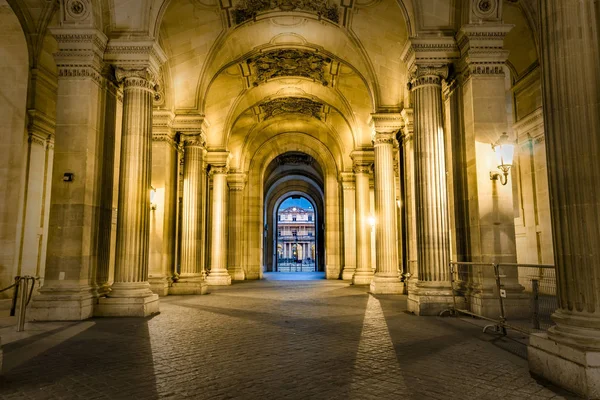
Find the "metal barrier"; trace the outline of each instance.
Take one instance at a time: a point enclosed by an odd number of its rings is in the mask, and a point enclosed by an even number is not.
[[[17,332],[24,331],[24,327],[26,318],[26,309],[32,297],[35,286],[35,281],[40,279],[39,277],[27,276],[18,276],[14,278],[15,283],[5,288],[0,290],[0,293],[14,288],[13,297],[10,312],[10,316],[15,316],[16,313],[17,299],[19,299],[19,313],[17,316]],[[29,286],[31,280],[31,286]],[[18,295],[20,290],[20,296]]]
[[[551,265],[510,263],[494,263],[450,262],[449,267],[453,301],[453,306],[441,312],[440,316],[448,313],[455,316],[459,314],[468,315],[492,322],[483,328],[484,333],[491,328],[496,332],[506,336],[507,328],[528,334],[545,330],[554,324],[549,316],[557,309],[555,267]],[[497,303],[499,314],[497,319],[473,310],[474,296],[466,292],[473,291],[474,286],[478,288],[480,297],[494,298]],[[494,286],[486,288],[483,284],[485,275],[491,278],[484,269],[489,269],[493,274]],[[507,296],[507,286],[510,282],[512,291],[512,297]],[[457,297],[464,301],[465,308],[458,307]],[[511,306],[507,308],[507,301],[512,302]]]

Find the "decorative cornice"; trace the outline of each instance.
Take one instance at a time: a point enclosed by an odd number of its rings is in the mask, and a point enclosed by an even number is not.
[[[27,110],[28,120],[28,131],[32,134],[37,134],[38,136],[47,138],[51,135],[54,135],[56,128],[56,123],[55,119],[51,117],[40,111],[33,109],[29,109],[31,110]]]
[[[211,168],[224,168],[228,169],[229,164],[230,154],[228,151],[212,150],[208,150],[206,160],[207,164],[211,166]]]
[[[517,138],[517,144],[532,138],[535,139],[541,136],[544,136],[544,128],[543,109],[540,107],[533,112],[524,117],[517,122],[513,124],[513,129],[516,134]]]
[[[339,175],[339,181],[341,184],[343,189],[346,190],[355,190],[355,176],[353,172],[341,172]]]
[[[74,78],[79,79],[86,78],[90,78],[99,83],[102,83],[102,73],[104,66],[103,57],[108,38],[100,31],[95,29],[69,28],[52,28],[51,32],[57,41],[59,50],[53,55],[57,66],[59,78]]]
[[[227,177],[227,180],[230,191],[243,191],[247,181],[247,174],[243,173],[229,173]]]
[[[303,11],[316,13],[319,17],[323,17],[336,23],[339,23],[339,13],[337,5],[321,0],[278,0],[274,1],[268,0],[238,0],[236,5],[230,10],[234,25],[241,24],[247,21],[255,20],[257,15],[271,11]]]
[[[375,113],[370,115],[370,124],[376,133],[394,133],[401,129],[404,125],[404,120],[402,117],[401,113]]]
[[[179,114],[175,115],[172,126],[177,131],[183,133],[198,133],[196,132],[206,133],[210,125],[205,118],[203,114]]]
[[[460,57],[460,52],[455,40],[453,37],[448,36],[436,37],[413,37],[408,40],[401,54],[401,59],[407,66],[410,71],[417,66],[441,66],[449,64]]]
[[[356,150],[358,151],[353,151],[350,155],[353,161],[353,170],[355,174],[370,174],[374,163],[374,152],[371,150]]]
[[[40,132],[33,131],[29,131],[28,134],[28,142],[32,144],[36,144],[40,146],[45,147],[47,142],[48,136],[49,135],[45,135]]]
[[[471,77],[475,76],[498,77],[503,77],[505,73],[504,66],[510,52],[504,49],[504,40],[506,36],[515,25],[496,23],[488,23],[486,24],[463,25],[457,34],[457,41],[461,51],[461,59],[458,66],[462,80],[465,81]]]

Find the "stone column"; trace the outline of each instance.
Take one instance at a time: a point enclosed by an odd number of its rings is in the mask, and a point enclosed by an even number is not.
[[[414,104],[414,135],[415,147],[414,151],[417,234],[417,243],[419,275],[416,290],[409,294],[408,309],[419,315],[437,314],[452,302],[448,268],[450,252],[444,138],[442,104],[442,80],[447,76],[448,66],[442,67],[417,66],[414,70],[411,85]]]
[[[91,29],[59,29],[52,31],[60,49],[55,55],[58,71],[58,88],[56,110],[56,131],[51,182],[46,183],[51,190],[51,201],[49,205],[48,237],[45,279],[39,295],[32,300],[30,317],[34,320],[80,320],[92,317],[96,294],[96,273],[100,253],[105,250],[99,247],[99,229],[102,204],[102,190],[103,172],[112,167],[108,165],[103,153],[105,132],[104,119],[103,99],[105,94],[105,78],[102,74],[104,66],[102,58],[106,46],[107,38],[102,32]],[[35,124],[42,121],[31,121]]]
[[[166,111],[155,111],[153,117],[152,167],[151,184],[154,191],[154,199],[151,212],[150,223],[150,236],[149,281],[152,291],[160,296],[164,296],[168,294],[174,268],[176,239],[176,222],[178,163],[179,144],[177,140],[176,133],[172,127],[173,113]]]
[[[242,266],[243,248],[243,198],[244,190],[247,178],[246,174],[238,173],[228,175],[229,197],[229,210],[227,219],[229,235],[228,265],[227,266],[232,280],[245,280],[245,273]],[[274,232],[275,238],[278,232]],[[275,252],[278,250],[275,247]]]
[[[208,159],[210,166],[210,175],[213,183],[212,204],[211,211],[212,215],[211,222],[211,266],[209,275],[207,279],[209,285],[231,285],[231,278],[227,269],[227,216],[228,193],[227,186],[228,158],[229,154],[226,152],[209,152]]]
[[[400,279],[398,266],[396,194],[394,164],[394,154],[395,134],[403,126],[401,114],[372,114],[373,127],[375,132],[374,141],[375,168],[374,172],[375,184],[376,254],[376,271],[370,287],[371,294],[401,294],[404,290],[404,286]]]
[[[371,258],[371,227],[369,223],[369,218],[371,213],[370,208],[369,177],[372,168],[374,156],[372,152],[360,151],[356,151],[351,154],[354,162],[355,186],[356,200],[355,198],[356,212],[355,216],[356,224],[356,270],[351,281],[355,285],[369,285],[373,278],[373,272]]]
[[[340,174],[340,179],[343,192],[343,215],[344,237],[344,265],[342,275],[342,280],[351,280],[356,270],[356,230],[355,211],[356,191],[354,174],[350,172]]]
[[[181,229],[181,254],[179,279],[173,284],[169,292],[171,294],[206,294],[209,289],[204,277],[204,260],[202,260],[202,249],[204,245],[201,234],[205,220],[202,210],[202,198],[206,195],[203,178],[206,151],[205,146],[205,138],[201,133],[184,135],[184,178]]]
[[[414,124],[414,114],[413,109],[404,109],[401,114],[404,120],[404,125],[402,135],[402,146],[404,166],[404,191],[403,196],[405,208],[406,239],[406,249],[407,270],[409,274],[407,287],[410,292],[412,285],[418,281],[417,250],[417,237],[416,216],[414,170]]]
[[[600,80],[597,70],[600,63],[600,17],[597,2],[590,0],[541,0],[541,58],[543,81],[546,140],[557,279],[558,310],[552,315],[556,325],[543,334],[532,334],[528,350],[530,367],[533,372],[587,398],[600,399],[600,213],[600,187],[598,180],[600,173]]]

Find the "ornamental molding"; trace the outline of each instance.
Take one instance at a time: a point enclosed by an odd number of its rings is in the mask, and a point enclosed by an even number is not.
[[[492,21],[500,21],[502,17],[502,0],[470,0],[471,4],[469,17],[469,21],[473,23],[479,22]]]
[[[373,141],[375,147],[383,145],[389,145],[396,146],[397,142],[395,138],[395,134],[391,132],[389,133],[379,133],[379,132],[374,136]]]
[[[403,130],[404,135],[412,135],[414,131],[414,109],[410,108],[406,108],[402,110],[401,115],[404,121],[404,125]]]
[[[350,155],[353,161],[353,171],[355,174],[359,173],[368,174],[372,172],[374,161],[374,150],[355,150]]]
[[[304,154],[285,154],[277,157],[276,159],[276,163],[281,166],[286,165],[306,165],[311,166],[315,164],[314,158],[308,155]]]
[[[166,110],[153,110],[153,130],[159,129],[164,130],[166,129],[171,130],[175,116],[173,112]]]
[[[301,114],[321,120],[323,112],[323,104],[317,101],[303,97],[282,97],[263,102],[260,106],[261,114],[263,121],[280,115],[293,113],[294,114]]]
[[[89,0],[64,0],[61,4],[61,11],[62,21],[68,23],[81,23],[88,20],[91,20],[91,8]]]
[[[339,175],[339,181],[342,185],[343,190],[354,190],[355,188],[355,176],[353,172],[341,172]]]
[[[460,58],[460,51],[454,38],[450,36],[443,36],[439,37],[413,37],[408,40],[401,54],[401,60],[406,63],[409,71],[418,66],[436,66],[449,64]]]
[[[199,147],[204,148],[206,144],[206,138],[204,134],[201,133],[189,134],[190,133],[182,135],[180,140],[184,143],[184,148],[193,147]]]
[[[229,173],[227,177],[227,180],[230,191],[236,192],[243,191],[244,188],[247,182],[247,174],[243,173]]]
[[[254,86],[264,83],[273,78],[295,76],[308,78],[327,86],[329,83],[325,75],[326,67],[332,60],[328,57],[322,55],[312,51],[296,49],[278,49],[259,54],[247,60],[248,65],[252,71],[255,77]]]
[[[211,164],[210,167],[209,173],[209,177],[214,177],[214,175],[227,175],[229,170],[229,166],[227,165],[219,165]]]
[[[375,113],[371,115],[370,124],[376,134],[389,133],[394,133],[401,129],[404,125],[404,120],[401,113]]]
[[[173,129],[179,132],[184,133],[206,133],[210,125],[203,114],[177,114],[174,118],[172,125]]]
[[[545,131],[544,126],[543,110],[541,107],[524,117],[519,120],[518,122],[514,123],[512,127],[520,143],[522,137],[531,137],[535,138],[541,135],[543,136]]]
[[[424,86],[441,86],[444,79],[448,78],[449,74],[449,68],[447,64],[443,65],[434,65],[414,66],[410,72],[409,85],[410,89],[414,90]]]
[[[255,20],[259,14],[276,11],[282,12],[303,11],[317,14],[320,18],[324,18],[339,24],[340,14],[337,5],[331,4],[326,0],[238,0],[236,4],[230,9],[231,17],[233,24],[238,25],[248,21]]]
[[[32,134],[47,138],[55,134],[56,127],[56,123],[55,119],[49,116],[44,113],[34,109],[29,109],[31,110],[27,110],[28,120],[28,131]]]
[[[31,144],[36,144],[40,146],[44,147],[46,146],[49,135],[46,135],[40,132],[34,131],[29,131],[28,136],[28,142]]]
[[[230,153],[228,151],[218,150],[208,150],[206,157],[206,161],[208,165],[212,168],[222,167],[223,168],[229,168]]]
[[[102,84],[103,78],[101,71],[93,67],[82,67],[78,65],[62,65],[58,67],[58,79],[91,79],[99,84]]]
[[[152,138],[153,142],[162,142],[167,144],[171,146],[176,150],[178,150],[179,145],[176,139],[173,135],[166,133],[154,133],[153,131]]]
[[[160,70],[163,63],[167,61],[167,56],[155,40],[141,40],[137,41],[117,39],[113,39],[108,42],[104,55],[104,61],[114,64],[117,69],[137,71],[146,70],[151,77],[155,85],[160,77]]]

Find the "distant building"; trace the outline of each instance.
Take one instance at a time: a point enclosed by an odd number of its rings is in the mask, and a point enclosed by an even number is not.
[[[287,207],[279,211],[278,215],[277,230],[277,270],[281,272],[311,272],[315,270],[316,248],[316,236],[315,213],[311,207],[307,209],[299,207]]]

